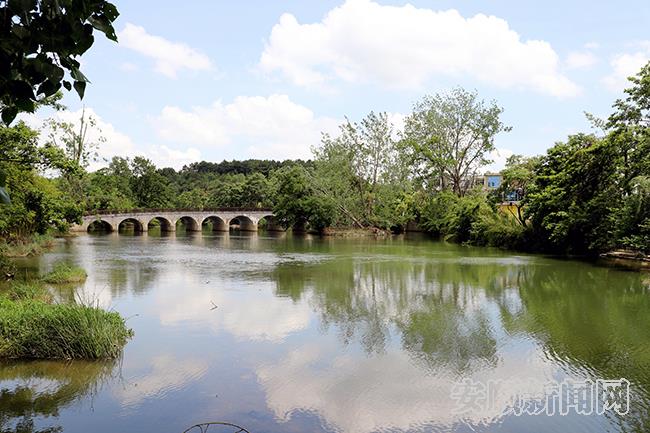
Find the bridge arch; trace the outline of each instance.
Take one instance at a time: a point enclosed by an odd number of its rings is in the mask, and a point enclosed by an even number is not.
[[[169,219],[161,216],[155,216],[150,218],[147,224],[148,229],[153,228],[151,227],[157,223],[161,226],[160,227],[161,232],[170,232],[175,231],[175,227],[173,222]]]
[[[87,225],[86,230],[88,233],[95,232],[102,232],[109,233],[114,231],[114,227],[107,221],[101,219],[97,219],[92,221]]]
[[[117,225],[118,229],[118,232],[127,230],[132,224],[133,228],[134,233],[141,233],[146,231],[147,227],[142,221],[136,218],[132,217],[128,217],[120,220]]]
[[[242,231],[257,231],[257,220],[246,215],[238,215],[231,218],[228,222],[229,228]]]
[[[185,227],[185,231],[190,232],[194,232],[201,231],[201,226],[198,221],[194,218],[185,214],[184,216],[179,217],[175,223],[177,226],[179,222]]]
[[[230,228],[224,219],[216,215],[208,215],[202,220],[201,227],[210,226],[212,231],[227,232]]]
[[[257,224],[258,226],[258,230],[261,229],[268,231],[286,231],[279,223],[278,219],[272,214],[268,214],[263,216],[259,219]]]

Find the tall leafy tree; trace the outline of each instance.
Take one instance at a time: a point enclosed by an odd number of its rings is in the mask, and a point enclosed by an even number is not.
[[[305,168],[299,165],[295,165],[280,169],[274,175],[275,192],[274,197],[274,213],[279,223],[285,227],[305,228],[308,224],[312,229],[322,230],[331,224],[334,216],[334,206],[331,199],[320,194],[314,187],[312,178]]]
[[[500,119],[503,109],[493,101],[487,103],[479,98],[477,92],[469,92],[459,87],[448,93],[426,96],[415,104],[413,113],[406,119],[404,135],[404,149],[411,157],[416,173],[432,186],[439,189],[450,189],[458,195],[464,195],[472,185],[471,181],[478,169],[490,163],[490,153],[494,148],[494,139],[499,133],[510,131],[510,127],[505,126]]]
[[[65,173],[74,169],[75,165],[71,163],[60,148],[50,145],[38,146],[38,132],[27,127],[22,121],[12,127],[0,127],[0,173],[3,173],[6,187],[12,197],[11,202],[0,207],[0,237],[6,239],[27,237],[35,232],[43,233],[53,226],[65,231],[69,224],[78,221],[82,210],[82,206],[58,189],[55,182],[40,175],[39,170],[55,170]]]
[[[169,206],[171,199],[171,192],[166,179],[158,171],[153,163],[149,160],[140,156],[136,156],[131,163],[131,170],[132,174],[131,181],[131,188],[136,205],[142,208],[161,208]]]
[[[317,179],[322,190],[327,192],[340,208],[345,210],[349,219],[359,225],[376,225],[380,222],[377,213],[381,198],[383,202],[391,201],[390,194],[401,192],[391,188],[384,188],[387,184],[396,180],[399,165],[394,128],[386,113],[378,113],[371,112],[358,123],[347,120],[340,127],[340,133],[336,138],[324,133],[320,147],[314,149]]]
[[[616,244],[614,236],[616,222],[614,218],[617,208],[621,206],[618,150],[612,141],[591,135],[578,134],[570,137],[566,143],[558,143],[543,156],[535,172],[536,180],[525,198],[525,204],[540,247],[559,253],[592,254],[611,248]]]
[[[620,156],[622,187],[623,193],[619,199],[624,203],[616,217],[618,224],[617,236],[621,245],[643,251],[650,252],[650,62],[648,62],[637,75],[629,78],[632,85],[625,90],[625,98],[617,100],[614,105],[615,112],[610,116],[606,125],[610,132],[608,139],[614,144]]]

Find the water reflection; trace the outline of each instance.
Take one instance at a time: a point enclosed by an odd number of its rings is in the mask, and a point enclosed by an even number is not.
[[[460,247],[421,240],[349,240],[242,233],[125,236],[82,237],[41,258],[33,266],[44,267],[62,258],[79,264],[90,271],[84,287],[63,289],[61,297],[95,296],[127,317],[136,334],[125,350],[121,381],[111,378],[102,390],[95,411],[71,411],[64,401],[55,415],[35,411],[25,422],[49,428],[45,420],[56,419],[56,426],[71,428],[93,425],[95,431],[182,431],[190,425],[210,420],[231,420],[253,431],[333,431],[362,433],[378,431],[498,431],[502,432],[617,431],[647,431],[650,420],[650,303],[648,279],[640,274],[593,266],[589,264]],[[630,416],[517,417],[504,415],[517,396],[540,395],[546,382],[566,379],[622,378],[632,381],[632,408]],[[452,386],[464,378],[483,382],[508,379],[490,405],[461,416],[453,413]],[[4,380],[6,390],[17,395],[23,392],[11,379]],[[24,368],[15,378],[29,379],[29,363]],[[78,400],[89,399],[83,389],[77,390]],[[115,419],[110,428],[95,420]],[[0,375],[12,371],[0,366]]]
[[[115,362],[85,362],[81,361],[69,362],[36,361],[32,362],[5,362],[0,364],[0,432],[29,432],[50,433],[63,431],[63,426],[57,424],[56,420],[61,410],[85,399],[91,398],[101,390],[102,385],[110,379],[115,366]]]

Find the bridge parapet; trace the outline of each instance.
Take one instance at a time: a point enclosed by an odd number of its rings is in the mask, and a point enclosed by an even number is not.
[[[160,221],[161,230],[172,232],[176,230],[176,226],[179,221],[184,221],[188,231],[201,231],[203,223],[208,221],[212,222],[213,231],[227,231],[232,221],[236,219],[239,223],[239,229],[243,231],[257,231],[259,220],[266,218],[270,230],[279,230],[280,228],[273,220],[274,216],[271,209],[223,208],[221,209],[205,209],[199,210],[179,209],[138,209],[126,212],[99,211],[91,215],[85,215],[82,219],[82,224],[72,226],[70,231],[79,232],[86,232],[90,225],[98,221],[108,225],[112,231],[117,231],[120,225],[125,222],[133,222],[137,231],[147,232],[150,223],[154,220]]]

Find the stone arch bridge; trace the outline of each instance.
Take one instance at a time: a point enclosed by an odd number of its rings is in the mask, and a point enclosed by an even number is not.
[[[117,231],[122,223],[132,223],[135,231],[146,232],[151,223],[155,221],[160,225],[161,231],[174,232],[179,221],[185,225],[187,231],[201,231],[204,223],[211,222],[213,231],[229,231],[231,224],[235,223],[238,229],[244,231],[257,231],[259,222],[264,219],[268,230],[283,231],[282,227],[278,225],[270,209],[244,208],[222,208],[218,209],[199,210],[185,209],[138,209],[126,212],[110,211],[100,211],[83,216],[82,223],[71,227],[70,231],[81,232],[86,232],[93,223],[101,224],[110,231]]]

